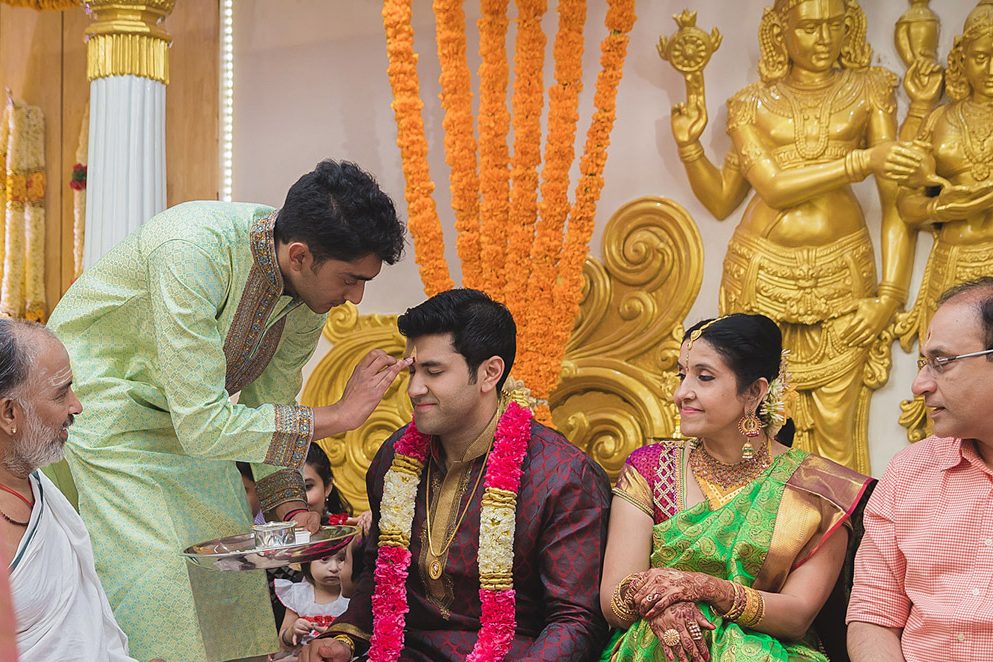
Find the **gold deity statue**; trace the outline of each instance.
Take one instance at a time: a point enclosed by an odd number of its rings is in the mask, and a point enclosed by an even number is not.
[[[915,172],[923,156],[909,144],[898,143],[895,93],[898,77],[885,69],[869,66],[871,50],[866,41],[866,17],[855,0],[778,0],[763,14],[759,32],[761,81],[744,87],[728,101],[728,131],[734,146],[720,170],[708,159],[699,139],[707,123],[703,71],[685,71],[687,101],[672,107],[671,128],[694,194],[719,219],[725,219],[754,190],[731,240],[724,260],[720,297],[721,314],[738,311],[764,313],[781,325],[799,398],[792,415],[797,426],[796,445],[866,473],[869,469],[867,434],[868,401],[872,390],[884,384],[888,375],[890,337],[883,333],[906,300],[912,268],[915,233],[898,216],[895,203],[898,183]],[[876,181],[882,209],[882,279],[878,284],[873,248],[862,209],[850,186],[872,175]],[[910,91],[925,102],[937,95],[932,77]],[[913,119],[912,136],[925,112]]]
[[[909,313],[901,317],[897,329],[902,345],[909,351],[915,338],[923,338],[936,306],[937,297],[949,287],[980,276],[993,274],[993,0],[984,0],[967,16],[962,34],[956,37],[947,61],[946,90],[952,101],[935,109],[920,128],[917,144],[926,146],[933,158],[934,176],[915,179],[899,189],[898,206],[906,222],[920,228],[928,227],[934,232],[934,242],[915,304]],[[908,429],[908,437],[913,441],[925,436],[925,412],[922,400],[904,402],[901,421]]]

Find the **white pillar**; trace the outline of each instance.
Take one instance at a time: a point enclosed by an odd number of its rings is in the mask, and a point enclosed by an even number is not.
[[[165,116],[165,84],[136,76],[113,76],[92,81],[90,90],[91,106],[87,174],[87,198],[84,252],[84,268],[89,267],[149,218],[165,209],[166,201]]]
[[[90,81],[90,112],[84,252],[83,269],[92,265],[149,218],[166,208],[165,97],[168,80],[168,36],[160,24],[173,8],[174,0],[140,1],[130,0],[92,0],[86,5],[96,18],[87,30],[88,74]]]

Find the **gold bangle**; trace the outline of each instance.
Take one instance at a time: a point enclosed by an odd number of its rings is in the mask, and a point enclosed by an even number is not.
[[[908,296],[908,290],[891,283],[883,281],[879,283],[877,290],[880,297],[887,297],[897,301],[898,304],[902,305],[906,303]]]
[[[745,627],[752,628],[759,622],[764,615],[764,600],[759,592],[749,587],[743,587],[746,598],[745,606],[741,614],[737,620],[738,624]]]
[[[622,579],[615,588],[610,604],[612,613],[622,622],[629,622],[637,620],[640,616],[626,596],[627,590],[630,586],[633,580],[635,572]]]
[[[737,621],[741,616],[747,604],[747,596],[745,592],[745,587],[735,582],[730,582],[734,595],[732,605],[728,611],[722,615],[725,620],[732,621]]]
[[[679,157],[683,163],[689,163],[697,160],[704,156],[704,149],[698,140],[686,145],[679,145],[678,150]]]
[[[862,182],[869,174],[867,150],[861,150],[857,149],[851,151],[845,156],[844,163],[845,172],[850,182]]]
[[[340,641],[344,643],[348,646],[350,653],[350,657],[355,657],[355,644],[350,636],[344,634],[340,634],[333,637],[334,640]]]
[[[919,119],[925,119],[931,110],[931,105],[927,102],[912,101],[909,106],[907,116]]]

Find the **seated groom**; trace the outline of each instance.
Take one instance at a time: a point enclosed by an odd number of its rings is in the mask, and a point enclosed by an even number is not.
[[[599,608],[599,580],[607,528],[610,487],[602,469],[561,435],[532,420],[530,411],[500,396],[516,354],[516,327],[508,308],[476,290],[456,289],[439,294],[399,316],[398,326],[412,358],[408,392],[414,407],[414,421],[385,441],[367,473],[367,488],[374,519],[364,567],[347,612],[303,652],[301,662],[344,661],[372,647],[377,660],[462,661],[475,649],[474,659],[593,660],[601,650],[607,630]]]
[[[987,277],[950,289],[940,299],[926,338],[921,341],[922,356],[912,392],[923,397],[934,426],[934,435],[902,451],[893,459],[867,505],[864,517],[865,534],[856,558],[855,580],[847,618],[849,654],[853,662],[927,662],[941,660],[993,660],[993,415],[989,414],[993,397],[993,277]]]
[[[72,420],[83,409],[72,390],[72,374],[66,349],[45,326],[16,320],[0,319],[0,519],[0,531],[10,559],[9,578],[17,626],[17,645],[21,662],[67,660],[129,661],[127,639],[117,624],[95,571],[89,536],[80,517],[53,483],[37,469],[61,459]]]

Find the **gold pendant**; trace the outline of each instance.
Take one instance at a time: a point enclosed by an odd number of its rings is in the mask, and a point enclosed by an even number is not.
[[[437,581],[442,576],[443,566],[437,558],[435,558],[430,561],[429,565],[428,570],[429,577],[433,580]]]

